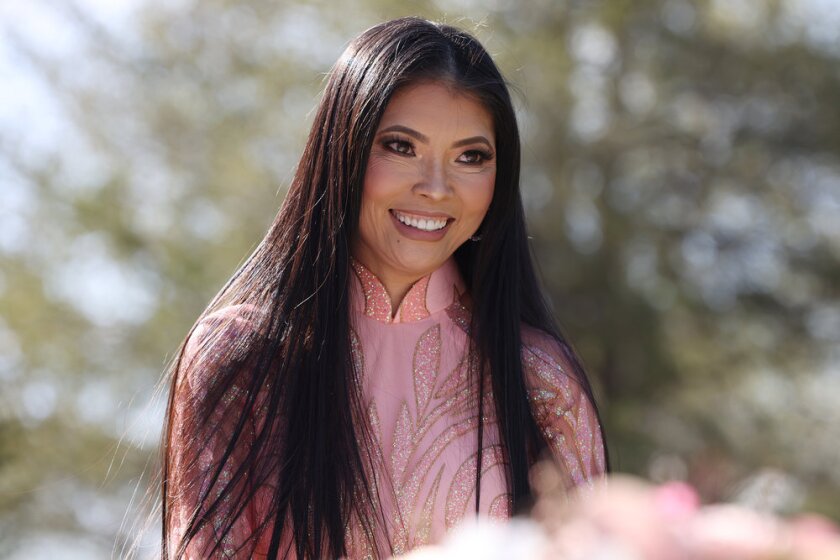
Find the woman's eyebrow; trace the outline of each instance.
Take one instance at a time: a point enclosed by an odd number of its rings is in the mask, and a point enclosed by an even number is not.
[[[392,125],[380,131],[380,133],[397,132],[401,132],[414,138],[424,143],[429,143],[429,137],[409,127],[402,125]],[[483,143],[492,149],[493,145],[485,136],[479,135],[459,140],[453,143],[452,147],[459,147],[475,143]]]
[[[395,132],[401,132],[410,136],[424,143],[428,143],[429,137],[415,130],[405,126],[401,125],[393,125],[380,131],[380,133]]]
[[[490,149],[494,148],[492,144],[485,136],[479,135],[460,140],[453,143],[453,147],[459,147],[471,144],[478,143],[485,143]]]

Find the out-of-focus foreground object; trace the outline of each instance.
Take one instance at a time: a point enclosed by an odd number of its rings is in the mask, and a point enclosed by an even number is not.
[[[461,526],[441,546],[425,548],[403,558],[414,560],[446,560],[460,558],[487,560],[518,558],[565,560],[670,560],[681,559],[704,560],[840,560],[840,529],[823,516],[806,514],[783,518],[735,504],[702,505],[699,496],[690,485],[680,482],[670,482],[656,486],[635,478],[621,475],[604,479],[593,487],[582,487],[570,496],[563,491],[562,478],[551,465],[541,464],[533,472],[540,495],[529,519],[515,519],[506,525],[487,520]]]

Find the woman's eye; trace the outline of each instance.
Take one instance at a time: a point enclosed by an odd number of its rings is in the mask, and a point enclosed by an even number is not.
[[[471,150],[463,153],[458,159],[458,161],[463,163],[470,164],[479,164],[484,162],[492,158],[491,154],[480,150]]]
[[[383,142],[384,146],[389,150],[400,154],[409,155],[413,155],[413,148],[410,142],[404,140],[398,139],[388,139]]]

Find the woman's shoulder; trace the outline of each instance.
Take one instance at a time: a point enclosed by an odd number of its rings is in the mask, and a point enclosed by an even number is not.
[[[578,384],[579,380],[575,373],[570,349],[558,339],[542,330],[528,325],[523,324],[521,328],[522,352],[523,367],[529,387],[549,385],[556,388],[568,388],[569,384]]]
[[[246,360],[253,337],[258,334],[261,312],[256,306],[244,304],[223,307],[204,316],[196,324],[186,340],[179,368],[183,373],[183,380],[192,385],[199,385],[205,387],[216,378],[221,370]]]
[[[229,328],[240,329],[249,325],[253,324],[260,314],[260,308],[251,304],[237,304],[223,307],[204,315],[199,319],[193,332],[193,334],[197,333],[201,336],[220,328]]]
[[[524,325],[521,329],[522,345],[522,360],[526,386],[531,400],[540,403],[548,400],[554,408],[568,410],[586,404],[592,405],[589,395],[591,393],[585,373],[581,370],[573,351],[566,342],[562,341],[540,329]]]

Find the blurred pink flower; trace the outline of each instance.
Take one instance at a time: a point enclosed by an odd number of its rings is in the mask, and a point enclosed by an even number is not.
[[[529,518],[501,525],[485,521],[462,528],[441,545],[416,551],[408,556],[412,560],[445,560],[465,558],[484,560],[516,558],[568,560],[840,560],[840,531],[830,520],[814,514],[806,514],[787,520],[731,504],[701,505],[697,492],[687,484],[676,481],[656,486],[628,476],[614,476],[591,487],[580,488],[569,494],[565,489],[563,477],[549,465],[538,465],[531,474],[539,497]]]

